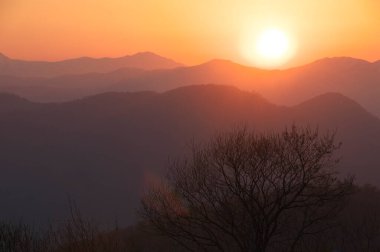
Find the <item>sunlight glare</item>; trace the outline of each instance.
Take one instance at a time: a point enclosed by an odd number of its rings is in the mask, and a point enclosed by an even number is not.
[[[279,67],[283,65],[287,62],[293,57],[295,53],[296,47],[295,41],[291,40],[290,36],[286,33],[279,29],[271,28],[264,30],[257,35],[250,34],[244,39],[242,49],[243,56],[251,62],[258,67],[267,68],[274,68]]]

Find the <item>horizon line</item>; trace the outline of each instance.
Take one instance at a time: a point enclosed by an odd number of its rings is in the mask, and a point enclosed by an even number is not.
[[[45,60],[43,59],[33,60],[17,58],[13,58],[4,53],[0,52],[0,58],[2,57],[11,60],[27,62],[44,63],[58,63],[70,61],[75,60],[88,59],[92,60],[119,59],[141,55],[150,55],[162,58],[168,60],[172,61],[182,66],[178,67],[192,67],[204,65],[210,63],[214,61],[223,61],[238,65],[245,67],[257,69],[262,70],[272,71],[281,70],[287,70],[301,67],[305,66],[325,60],[338,59],[348,59],[360,61],[370,64],[374,64],[380,62],[380,59],[371,61],[365,59],[348,56],[329,56],[323,57],[310,61],[306,63],[288,67],[282,68],[263,68],[252,65],[240,63],[230,59],[222,58],[212,58],[208,60],[195,64],[185,64],[176,60],[156,53],[152,51],[140,51],[130,54],[124,54],[126,55],[112,57],[110,56],[98,57],[84,56],[72,57],[56,60]]]

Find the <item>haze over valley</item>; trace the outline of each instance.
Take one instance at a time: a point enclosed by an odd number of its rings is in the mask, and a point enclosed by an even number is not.
[[[0,121],[2,126],[0,147],[3,153],[0,163],[3,168],[3,175],[1,179],[3,201],[7,207],[1,209],[2,215],[12,218],[19,215],[28,216],[33,220],[42,220],[54,213],[51,218],[65,211],[64,205],[68,196],[76,199],[87,214],[108,221],[116,218],[123,223],[133,223],[135,219],[134,213],[145,185],[151,180],[164,175],[169,161],[185,154],[192,140],[203,141],[221,131],[244,125],[259,132],[268,132],[295,125],[307,125],[325,130],[336,130],[338,140],[344,143],[339,154],[342,158],[340,165],[342,174],[354,174],[358,183],[378,185],[380,159],[377,151],[380,146],[380,120],[366,110],[356,101],[337,93],[325,93],[297,105],[288,107],[273,104],[259,94],[241,90],[234,87],[219,85],[196,85],[175,89],[162,93],[149,91],[139,92],[111,92],[63,103],[35,103],[13,95],[0,95]],[[14,209],[23,210],[26,206],[29,210],[27,215]]]
[[[0,8],[0,252],[160,252],[164,251],[221,252],[339,252],[380,251],[380,38],[379,0],[311,1],[295,0],[154,1],[150,0],[66,1],[50,0],[28,1],[1,0]]]
[[[201,65],[185,66],[152,53],[139,53],[125,58],[126,63],[120,64],[120,59],[92,59],[87,58],[77,59],[60,62],[22,62],[21,69],[9,59],[0,76],[0,91],[19,95],[36,102],[47,102],[68,101],[104,92],[123,91],[151,91],[162,92],[179,87],[188,85],[211,84],[231,85],[243,90],[257,92],[275,104],[286,105],[295,105],[316,96],[329,92],[338,92],[357,101],[373,114],[380,116],[380,102],[378,98],[380,94],[379,81],[380,64],[378,60],[373,63],[357,59],[344,57],[332,58],[325,58],[306,65],[285,70],[266,70],[245,66],[226,60],[212,60]],[[40,67],[50,73],[49,77],[38,70],[34,71],[35,64],[48,67]],[[30,74],[17,74],[19,70]],[[106,67],[102,66],[102,60],[106,61]],[[51,68],[56,69],[56,74],[54,76]],[[96,67],[103,69],[95,72]],[[104,68],[110,70],[104,72]],[[77,64],[81,64],[80,69]],[[152,66],[156,66],[152,71]],[[145,63],[146,67],[142,67]]]

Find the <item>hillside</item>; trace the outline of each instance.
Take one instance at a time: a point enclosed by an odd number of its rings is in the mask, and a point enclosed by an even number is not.
[[[380,122],[355,102],[339,94],[325,94],[294,107],[285,107],[274,105],[261,96],[232,87],[213,85],[185,87],[162,93],[147,92],[129,93],[106,93],[66,103],[37,104],[28,102],[27,109],[22,104],[28,101],[14,97],[0,96],[0,123],[2,127],[0,134],[0,149],[2,153],[0,157],[0,195],[4,206],[0,210],[1,216],[18,218],[21,216],[28,220],[44,220],[64,214],[67,204],[67,197],[75,199],[86,214],[111,223],[117,218],[122,223],[130,223],[135,221],[135,209],[146,184],[165,173],[168,161],[185,154],[192,139],[199,140],[206,139],[217,132],[243,125],[261,132],[280,129],[293,123],[301,124],[320,125],[322,129],[337,129],[338,133],[337,137],[344,143],[341,152],[342,160],[340,168],[343,174],[354,173],[360,183],[370,183],[379,185],[380,169],[380,159],[377,151],[380,147]],[[22,209],[29,208],[27,213]]]
[[[329,92],[338,92],[353,99],[361,104],[372,113],[380,117],[380,85],[380,65],[377,63],[371,63],[357,59],[347,58],[326,58],[307,65],[286,70],[274,70],[270,71],[247,67],[227,61],[213,61],[197,66],[164,71],[149,72],[138,77],[124,80],[119,83],[115,86],[116,90],[127,91],[150,90],[163,91],[180,86],[212,83],[233,85],[242,89],[259,93],[274,103],[286,105],[294,105],[315,96]]]
[[[5,76],[0,76],[0,91],[13,93],[32,100],[46,102],[67,101],[105,92],[120,91],[152,91],[161,92],[180,87],[191,85],[216,83],[214,84],[232,85],[244,90],[257,92],[265,97],[273,103],[291,106],[325,93],[332,92],[337,92],[353,99],[361,104],[371,113],[380,117],[380,66],[379,62],[372,63],[352,58],[343,57],[341,58],[330,58],[322,59],[304,66],[285,70],[275,70],[269,71],[245,66],[224,60],[215,60],[199,65],[187,67],[179,67],[168,69],[143,70],[134,68],[125,68],[105,73],[77,74],[50,78],[25,78]]]

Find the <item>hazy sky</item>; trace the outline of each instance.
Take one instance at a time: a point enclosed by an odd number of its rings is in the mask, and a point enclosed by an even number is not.
[[[195,64],[214,58],[225,58],[246,64],[250,63],[242,51],[242,45],[259,31],[273,26],[284,31],[297,45],[297,51],[294,58],[284,67],[302,64],[319,58],[333,56],[352,56],[372,61],[380,59],[380,0],[372,0],[230,0],[119,0],[0,0],[0,52],[13,58],[49,60],[54,60],[82,56],[102,57],[107,56],[120,56],[141,51],[152,51],[188,64]]]

